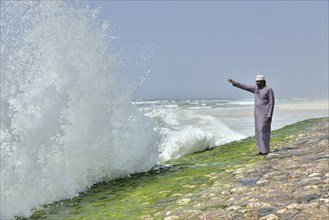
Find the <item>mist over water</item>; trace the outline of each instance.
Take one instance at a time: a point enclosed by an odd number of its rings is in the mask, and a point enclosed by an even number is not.
[[[124,84],[117,70],[119,57],[111,52],[111,39],[108,23],[97,20],[98,12],[81,3],[75,3],[60,1],[4,1],[1,6],[1,218],[11,218],[18,215],[29,216],[33,207],[58,200],[73,197],[96,182],[128,175],[137,172],[147,171],[158,162],[158,151],[157,144],[159,137],[154,130],[154,122],[146,117],[131,104],[129,85]]]

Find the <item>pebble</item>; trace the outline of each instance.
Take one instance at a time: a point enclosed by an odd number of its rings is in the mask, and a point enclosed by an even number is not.
[[[173,212],[171,211],[167,211],[166,214],[167,216],[171,214]]]
[[[184,188],[196,188],[198,186],[194,185],[183,185]]]
[[[262,220],[279,220],[279,217],[273,214],[270,214],[261,218],[259,219]]]
[[[262,208],[271,207],[272,205],[268,203],[258,202],[253,202],[255,203],[251,203],[247,204],[247,207],[255,207]]]
[[[247,190],[247,187],[242,186],[240,187],[236,187],[231,190],[231,192],[238,193],[243,192]]]
[[[319,200],[320,202],[329,203],[329,199],[320,198]]]
[[[317,189],[320,187],[316,185],[307,185],[309,186],[305,186],[304,189],[307,190]]]
[[[163,219],[165,220],[175,220],[180,218],[177,216],[168,216]]]
[[[293,203],[289,205],[285,208],[288,210],[297,209],[301,209],[306,205],[301,204]]]
[[[313,173],[307,176],[310,177],[321,176],[323,174],[319,173]]]
[[[235,211],[241,208],[241,206],[232,206],[230,207],[229,207],[225,210],[230,211]]]
[[[255,183],[258,185],[264,184],[269,182],[269,181],[265,179],[261,179]]]
[[[286,208],[283,209],[281,209],[276,212],[277,213],[282,214],[288,211],[287,210]]]
[[[205,206],[207,204],[203,203],[198,203],[193,206],[195,208],[200,208]]]
[[[204,194],[200,197],[202,198],[206,198],[215,196],[215,194],[213,193],[208,193]]]
[[[184,205],[190,202],[192,200],[188,198],[184,198],[179,200],[176,202],[180,205]]]
[[[297,202],[300,203],[307,203],[313,200],[320,198],[320,195],[316,194],[312,194],[310,195],[302,196],[297,198]]]
[[[184,195],[180,193],[176,193],[172,195],[175,197],[180,196]]]

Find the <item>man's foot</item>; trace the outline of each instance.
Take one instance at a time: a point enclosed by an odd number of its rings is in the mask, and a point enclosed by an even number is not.
[[[254,155],[257,156],[261,156],[268,155],[268,153],[264,153],[260,152]]]

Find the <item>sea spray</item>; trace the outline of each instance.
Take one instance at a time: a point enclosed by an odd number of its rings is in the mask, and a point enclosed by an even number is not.
[[[146,171],[158,162],[158,135],[154,129],[154,124],[131,104],[129,85],[124,84],[118,71],[120,57],[111,52],[111,40],[108,23],[99,22],[98,12],[81,3],[58,1],[2,1],[1,6],[1,219],[13,218],[15,216],[30,216],[33,208],[37,208],[46,203],[73,197],[96,182],[126,176],[132,173]]]
[[[154,119],[157,123],[157,128],[161,136],[161,140],[159,144],[160,158],[161,162],[180,157],[192,153],[201,151],[227,143],[236,140],[244,138],[245,136],[231,129],[225,125],[217,115],[222,114],[223,108],[222,106],[218,107],[217,104],[221,101],[204,101],[196,100],[192,102],[188,100],[175,100],[168,101],[165,100],[161,101],[154,101],[134,102],[144,114],[149,117]]]

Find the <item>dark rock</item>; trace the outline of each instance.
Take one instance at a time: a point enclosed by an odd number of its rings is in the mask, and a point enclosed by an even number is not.
[[[260,178],[251,178],[247,179],[244,179],[240,181],[241,183],[241,184],[249,186],[254,186],[258,185],[256,184],[259,179],[260,181]]]
[[[329,159],[329,156],[318,156],[311,159],[315,160],[328,159]]]
[[[264,216],[272,213],[276,210],[273,208],[260,208],[262,209],[258,209],[257,212],[259,215]]]
[[[307,203],[313,200],[320,198],[320,195],[316,194],[310,194],[312,195],[308,195],[300,197],[297,198],[297,202],[300,203]]]
[[[158,200],[157,203],[165,203],[175,201],[178,199],[174,197],[173,197],[171,198],[170,198],[162,200]]]

